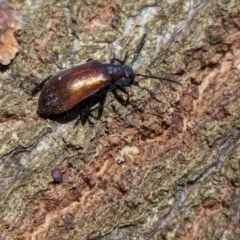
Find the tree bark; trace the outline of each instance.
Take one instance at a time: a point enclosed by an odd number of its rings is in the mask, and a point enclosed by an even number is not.
[[[0,167],[1,239],[212,239],[240,239],[240,109],[240,5],[238,0],[220,1],[146,1],[73,1],[63,1],[49,0],[28,5],[30,1],[11,1],[22,24],[15,38],[22,49],[8,67],[2,67],[0,74],[1,83],[0,118],[1,122]],[[131,98],[143,111],[135,111],[131,105],[125,107],[109,91],[100,120],[93,119],[94,126],[80,124],[74,128],[75,117],[47,118],[38,117],[37,108],[39,94],[31,97],[19,87],[20,83],[27,88],[32,88],[43,79],[75,64],[81,64],[92,58],[108,63],[113,56],[122,60],[127,52],[130,63],[137,45],[144,33],[149,34],[133,68],[138,73],[168,78],[179,81],[182,85],[141,77],[135,77],[140,86],[132,86],[127,88]],[[62,173],[62,183],[53,182],[51,171],[57,167]]]

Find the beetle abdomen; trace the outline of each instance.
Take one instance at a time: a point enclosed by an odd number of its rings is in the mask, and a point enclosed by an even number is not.
[[[61,113],[66,111],[72,108],[84,99],[108,85],[111,81],[109,74],[108,74],[106,66],[99,62],[94,60],[81,65],[79,65],[67,70],[65,70],[56,75],[49,80],[42,90],[39,98],[38,107],[38,113],[42,115],[47,116]]]

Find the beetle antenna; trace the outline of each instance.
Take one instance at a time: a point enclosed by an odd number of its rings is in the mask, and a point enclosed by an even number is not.
[[[167,81],[175,83],[179,85],[183,85],[182,84],[174,80],[168,78],[158,77],[146,75],[140,74],[135,74],[135,76],[140,76],[149,78],[156,79],[160,80]]]
[[[134,66],[133,65],[137,59],[139,55],[139,54],[141,51],[145,41],[146,36],[147,38],[147,33],[144,33],[141,40],[140,41],[138,45],[136,50],[135,51],[133,58],[130,64],[130,66]]]

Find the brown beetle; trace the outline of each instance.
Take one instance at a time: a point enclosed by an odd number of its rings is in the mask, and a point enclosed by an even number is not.
[[[95,60],[91,60],[84,64],[76,66],[70,69],[65,70],[50,78],[43,88],[40,95],[38,103],[38,114],[45,116],[59,114],[68,110],[72,108],[84,99],[92,95],[102,89],[111,84],[111,77],[106,66],[100,62]]]
[[[53,180],[55,183],[61,183],[63,179],[62,177],[62,173],[60,169],[58,167],[54,167],[51,172]]]
[[[72,68],[65,70],[52,77],[46,79],[32,90],[31,93],[34,94],[42,88],[38,103],[38,113],[43,116],[48,116],[60,114],[71,109],[79,103],[96,93],[101,92],[103,96],[100,101],[100,105],[102,106],[105,100],[107,91],[112,91],[119,90],[128,96],[125,105],[130,104],[135,108],[138,109],[134,103],[129,100],[129,94],[125,87],[133,84],[138,85],[133,79],[137,76],[141,76],[161,80],[169,81],[181,85],[180,83],[170,79],[139,74],[135,73],[132,67],[138,56],[143,46],[146,34],[144,34],[136,50],[132,61],[130,65],[124,65],[128,58],[127,54],[123,61],[113,58],[108,65],[96,60],[91,60],[84,64],[72,67]],[[115,61],[119,62],[121,64],[116,66]]]

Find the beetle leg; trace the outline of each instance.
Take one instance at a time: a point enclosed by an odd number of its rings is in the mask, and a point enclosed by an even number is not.
[[[141,108],[132,101],[130,101],[129,97],[129,93],[127,91],[123,86],[119,85],[115,85],[117,89],[126,94],[127,94],[127,100],[125,101],[125,105],[126,105],[130,104],[134,109],[136,111],[141,111]]]
[[[124,63],[124,65],[129,57],[128,53],[126,53],[123,61]]]
[[[129,94],[125,88],[123,86],[115,84],[116,88],[127,95],[126,105],[129,104]]]
[[[86,107],[84,111],[85,116],[84,117],[82,122],[85,123],[87,120],[90,126],[94,126],[94,123],[90,120],[89,116],[91,115],[91,111],[90,106],[89,104],[86,104]]]
[[[42,89],[46,83],[52,76],[49,76],[45,79],[31,90],[28,89],[23,86],[21,82],[19,86],[19,87],[26,92],[31,95],[34,95]]]
[[[39,84],[31,90],[32,95],[34,95],[42,89],[46,83],[52,76],[49,76],[45,79]]]
[[[97,119],[100,119],[102,115],[103,109],[106,99],[107,93],[106,93],[104,94],[103,94],[100,100],[98,111],[98,114]]]
[[[86,109],[86,122],[87,120],[89,124],[92,128],[94,125],[94,123],[90,120],[89,116],[90,114],[89,113],[89,109]]]
[[[118,62],[122,65],[124,65],[126,62],[129,56],[127,52],[123,60],[118,59],[114,57],[111,59],[110,64],[113,64],[114,65],[116,60]]]
[[[89,110],[89,104],[86,104],[86,108],[79,113],[76,121],[73,127],[75,128],[79,123],[81,120],[81,124],[84,125],[85,125],[85,124],[87,120],[90,126],[94,126],[94,123],[89,119],[90,111],[92,110]]]
[[[73,126],[74,129],[77,125],[78,127],[78,125],[81,120],[82,125],[84,125],[85,121],[83,121],[82,117],[83,116],[79,113],[76,121]],[[83,122],[84,122],[84,123],[83,124]]]
[[[95,119],[97,119],[97,120],[101,118],[103,110],[104,105],[106,100],[107,93],[106,92],[102,94],[99,100],[98,99],[99,105],[97,107],[89,109],[88,114],[89,115]],[[97,108],[98,112],[97,116],[94,116],[91,112],[95,110],[96,110]]]
[[[115,65],[115,61],[119,62],[121,65],[124,65],[124,61],[121,60],[114,57],[114,58],[111,59],[110,64]]]
[[[84,126],[87,120],[91,126],[95,125],[89,120],[88,116],[83,114],[79,113],[76,121],[73,126],[74,129],[77,125],[78,127],[78,125],[80,121],[83,126]]]
[[[78,125],[80,121],[83,126],[84,126],[86,122],[87,121],[92,128],[94,125],[94,124],[90,119],[88,115],[84,115],[83,117],[83,115],[79,113],[78,117],[76,121],[77,122],[75,122],[73,127],[76,128],[74,127],[78,126]]]
[[[101,118],[103,110],[103,107],[105,102],[108,89],[102,89],[104,90],[100,91],[100,94],[96,94],[89,99],[85,102],[80,105],[78,116],[74,126],[75,127],[81,122],[82,125],[86,125],[85,124],[87,120],[90,126],[94,126],[94,123],[89,119],[92,118],[97,119],[97,120]],[[96,117],[93,113],[92,115],[92,112],[97,109],[98,112]],[[98,102],[98,106],[94,107],[95,103],[96,105]]]

